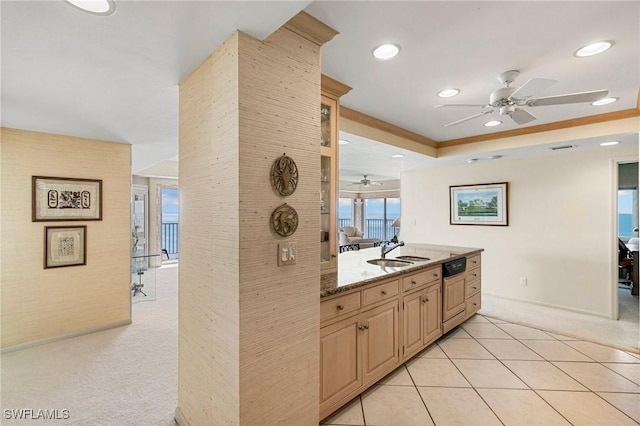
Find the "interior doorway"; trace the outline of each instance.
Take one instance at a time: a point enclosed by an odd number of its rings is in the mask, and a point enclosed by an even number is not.
[[[622,159],[616,161],[616,180],[615,225],[617,255],[616,256],[618,273],[613,287],[613,317],[621,321],[640,324],[640,303],[639,296],[632,291],[634,279],[637,284],[638,253],[637,249],[638,243],[639,206],[638,189],[638,160]]]

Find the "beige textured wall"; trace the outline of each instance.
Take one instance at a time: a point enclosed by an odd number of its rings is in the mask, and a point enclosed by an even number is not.
[[[312,424],[318,421],[319,259],[319,174],[320,51],[317,45],[281,28],[263,43],[242,33],[236,33],[180,85],[180,135],[181,245],[179,318],[179,409],[190,424]],[[292,196],[283,199],[271,189],[269,178],[271,164],[284,152],[296,161],[300,172],[299,186]],[[297,210],[300,219],[297,232],[288,238],[279,237],[270,230],[269,219],[273,210],[285,201]],[[298,242],[297,265],[277,267],[277,243],[284,240]]]
[[[130,321],[130,271],[129,260],[130,246],[130,146],[126,145],[65,136],[1,128],[1,269],[0,292],[2,299],[2,347],[49,339]],[[103,179],[103,221],[31,222],[31,179],[32,175],[97,179]],[[44,226],[87,225],[87,265],[43,270]]]

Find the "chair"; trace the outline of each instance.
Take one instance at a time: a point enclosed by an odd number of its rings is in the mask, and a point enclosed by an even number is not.
[[[632,252],[628,248],[624,242],[618,237],[619,245],[618,253],[619,255],[619,282],[623,282],[625,284],[631,283],[633,279],[631,279],[633,272],[633,257]]]
[[[161,250],[161,254],[167,255],[166,256],[168,261],[169,259],[170,261],[170,257],[168,252],[167,249],[163,249]]]
[[[357,243],[359,241],[363,239],[363,232],[359,231],[357,227],[350,226],[347,226],[339,228],[339,244],[342,245]]]
[[[348,244],[339,246],[339,252],[342,253],[346,251],[355,251],[360,250],[360,245],[357,243],[353,243],[355,244]]]

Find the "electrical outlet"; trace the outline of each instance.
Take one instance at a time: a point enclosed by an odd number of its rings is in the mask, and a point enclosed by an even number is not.
[[[523,286],[527,286],[527,278],[525,277],[520,277],[520,285]]]
[[[285,243],[278,243],[278,266],[292,265],[296,264],[297,252],[297,242],[287,242]]]

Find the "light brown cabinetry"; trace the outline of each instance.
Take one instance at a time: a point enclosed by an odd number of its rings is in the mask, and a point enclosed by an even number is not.
[[[400,284],[398,280],[392,280],[363,290],[343,295],[321,302],[320,361],[320,413],[321,419],[336,409],[336,404],[342,404],[382,377],[399,364],[399,305],[398,296]]]
[[[481,296],[480,287],[480,255],[467,257],[467,271],[443,280],[441,264],[389,280],[374,283],[346,293],[328,297],[321,301],[320,384],[320,420],[325,418],[403,363],[434,342],[441,336],[463,322],[480,309]]]
[[[337,267],[337,210],[338,188],[338,170],[339,98],[348,92],[351,88],[322,74],[321,89],[320,128],[321,132],[320,139],[321,150],[320,183],[320,217],[321,271],[325,273],[335,271]]]
[[[440,267],[403,278],[403,287],[406,293],[403,297],[402,306],[403,332],[403,359],[407,359],[426,346],[441,336],[441,294]]]
[[[466,299],[465,318],[469,318],[481,309],[481,255],[476,255],[467,259],[466,284]]]

